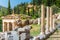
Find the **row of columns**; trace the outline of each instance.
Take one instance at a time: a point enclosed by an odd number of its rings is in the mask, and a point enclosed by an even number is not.
[[[53,13],[52,9],[53,11],[52,7],[47,7],[47,17],[46,21],[45,20],[45,9],[44,5],[41,5],[41,31],[44,35],[45,31],[45,22],[46,22],[46,30],[47,32],[51,31],[50,32],[54,31],[52,30],[55,29],[55,15],[52,15],[52,11]],[[50,28],[50,29],[49,30],[49,28]]]
[[[3,22],[3,26],[2,24],[3,28],[3,32],[14,30],[14,23],[9,22]],[[12,28],[11,30],[9,29]],[[9,24],[11,23],[11,25]]]
[[[48,7],[47,5],[47,13],[46,11],[47,15],[47,19],[45,21],[45,8],[43,4],[41,6],[41,32],[39,36],[37,36],[41,39],[46,37],[46,35],[51,35],[49,34],[53,33],[56,28],[55,23],[55,15],[52,15],[53,10],[52,7]],[[46,25],[45,27],[45,23],[46,21]]]

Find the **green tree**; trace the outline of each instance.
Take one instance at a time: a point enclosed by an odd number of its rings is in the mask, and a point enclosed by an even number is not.
[[[23,14],[26,14],[26,4],[24,2],[24,10]]]
[[[33,17],[35,12],[34,10],[35,2],[35,1],[36,0],[33,0]]]
[[[17,14],[20,14],[20,10],[18,9],[20,9],[18,4],[17,9]]]
[[[40,6],[43,2],[45,5],[46,0],[32,0],[31,3],[32,5],[33,3],[33,16],[37,16],[35,15],[39,16],[40,18],[41,9],[40,11]],[[37,10],[35,12],[34,7],[35,6],[37,6]],[[36,13],[37,13],[38,14],[36,14]]]
[[[8,0],[8,11],[7,9],[9,15],[10,13],[11,15],[11,11],[10,0]]]
[[[55,3],[55,5],[59,7],[60,9],[60,0],[56,0]]]
[[[16,14],[16,7],[13,8],[15,9],[13,9],[15,14]]]
[[[30,9],[28,6],[28,15],[30,16],[29,8]]]
[[[14,7],[14,10],[15,14],[20,14],[20,10],[19,5],[18,5]]]

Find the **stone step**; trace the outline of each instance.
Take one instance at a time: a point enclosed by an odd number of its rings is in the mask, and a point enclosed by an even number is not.
[[[53,36],[49,36],[52,37],[60,37],[60,35],[51,35]]]
[[[46,40],[60,40],[60,38],[49,38]]]
[[[54,34],[50,36],[47,40],[60,40],[60,30],[57,30]]]

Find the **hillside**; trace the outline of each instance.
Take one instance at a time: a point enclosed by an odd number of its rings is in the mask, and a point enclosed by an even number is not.
[[[0,16],[6,15],[7,13],[7,8],[2,6],[0,6]]]

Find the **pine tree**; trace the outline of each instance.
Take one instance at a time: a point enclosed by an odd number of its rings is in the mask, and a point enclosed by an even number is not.
[[[7,9],[9,15],[10,13],[11,15],[11,11],[10,0],[8,0],[8,11]]]

